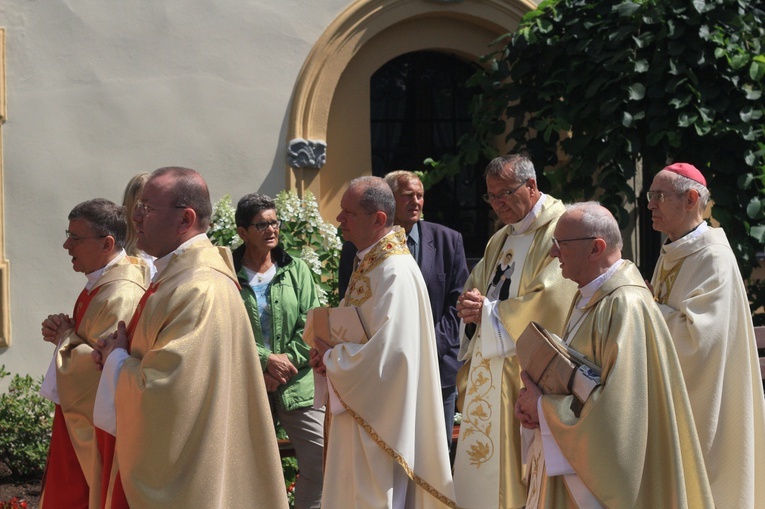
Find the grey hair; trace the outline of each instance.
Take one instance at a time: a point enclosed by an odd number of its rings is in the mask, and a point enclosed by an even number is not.
[[[264,194],[256,193],[251,193],[242,197],[238,202],[235,214],[235,222],[237,227],[247,228],[250,224],[253,218],[260,212],[264,210],[276,210],[276,206],[275,202],[271,197]]]
[[[621,250],[623,246],[623,242],[620,230],[616,220],[610,211],[595,201],[587,201],[566,205],[566,212],[570,213],[578,210],[582,215],[580,221],[587,235],[595,237],[602,238],[606,243],[607,247],[607,251]]]
[[[673,174],[672,183],[676,191],[680,193],[684,193],[692,189],[697,191],[699,198],[699,202],[701,210],[705,210],[710,198],[710,192],[706,186],[694,180],[670,171],[669,173]]]
[[[421,184],[421,180],[417,174],[413,172],[405,170],[396,170],[388,173],[383,177],[384,181],[389,185],[394,194],[398,192],[399,186],[401,181],[411,182],[415,181]]]
[[[505,180],[510,180],[515,179],[518,183],[531,179],[536,180],[536,174],[533,164],[529,158],[518,154],[509,154],[494,158],[486,167],[484,173],[484,177],[496,177]]]
[[[366,213],[371,214],[381,211],[385,213],[387,217],[385,226],[388,227],[393,225],[395,213],[395,199],[392,191],[389,185],[380,177],[366,176],[362,176],[352,180],[349,185],[349,189],[359,187],[362,191],[359,205]]]

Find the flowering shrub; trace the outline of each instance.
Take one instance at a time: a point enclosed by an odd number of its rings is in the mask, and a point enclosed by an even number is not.
[[[0,395],[0,460],[8,466],[14,478],[19,479],[40,476],[45,468],[53,418],[53,404],[39,395],[41,380],[35,381],[30,375],[22,376],[15,374],[11,381],[7,393]],[[11,374],[2,365],[0,369],[0,380]]]
[[[207,234],[213,244],[221,246],[227,246],[234,250],[243,242],[237,233],[235,219],[235,207],[233,207],[230,194],[226,194],[217,202],[213,206],[210,228],[208,230]]]
[[[0,501],[0,509],[27,509],[28,506],[26,500],[21,500],[17,497],[15,497],[10,500],[5,502]]]
[[[336,227],[324,220],[320,214],[315,197],[308,191],[302,200],[294,191],[281,191],[275,198],[278,217],[282,222],[279,238],[280,244],[287,253],[294,257],[301,258],[311,270],[315,282],[321,306],[337,306],[340,300],[337,289],[339,260],[342,243]],[[211,226],[207,233],[213,244],[225,246],[235,249],[242,242],[236,232],[235,209],[232,204],[230,195],[227,194],[214,205]]]
[[[304,260],[311,270],[316,283],[320,301],[323,306],[337,306],[340,300],[337,291],[340,254],[342,243],[336,227],[324,220],[320,214],[316,200],[309,190],[301,200],[294,191],[282,191],[276,196],[277,213],[283,224],[280,234],[280,244],[292,256],[296,256]]]

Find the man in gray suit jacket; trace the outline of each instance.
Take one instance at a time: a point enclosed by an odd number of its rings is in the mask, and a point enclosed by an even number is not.
[[[423,184],[415,173],[407,171],[394,171],[383,177],[392,190],[396,201],[395,224],[400,225],[407,232],[409,248],[420,268],[428,290],[436,333],[437,349],[448,440],[451,444],[456,398],[456,375],[461,363],[457,358],[459,347],[459,322],[456,309],[457,299],[464,287],[468,274],[462,237],[460,233],[441,225],[421,220],[424,197]],[[346,242],[342,250],[339,271],[339,284],[340,296],[344,295],[351,275],[356,249],[350,242]]]

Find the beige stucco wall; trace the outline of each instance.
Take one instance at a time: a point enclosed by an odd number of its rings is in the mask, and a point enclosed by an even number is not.
[[[42,342],[39,323],[50,313],[69,312],[86,279],[73,271],[63,245],[68,211],[79,202],[98,196],[120,201],[125,184],[132,175],[167,165],[183,165],[199,170],[208,181],[213,201],[230,192],[235,200],[247,192],[277,193],[287,185],[317,190],[325,217],[334,221],[339,197],[347,178],[369,171],[368,76],[387,60],[407,51],[437,49],[475,58],[504,27],[513,28],[531,0],[464,0],[458,3],[435,0],[301,0],[194,0],[178,1],[126,0],[107,2],[92,0],[4,0],[0,5],[0,27],[6,27],[7,119],[3,127],[5,256],[10,262],[11,348],[0,349],[0,362],[13,372],[41,375],[48,365],[53,346]],[[305,169],[299,178],[285,166],[286,144],[293,137],[328,140],[327,165],[319,172]]]
[[[292,90],[306,56],[323,30],[350,2],[346,0],[297,1],[247,0],[193,0],[181,1],[121,0],[116,3],[91,0],[0,1],[0,25],[7,29],[7,122],[3,125],[6,257],[10,262],[11,348],[0,350],[0,362],[13,372],[43,374],[53,350],[40,339],[40,321],[51,312],[70,312],[75,299],[84,284],[84,276],[73,272],[68,256],[62,247],[69,209],[81,201],[98,196],[120,201],[124,186],[133,174],[171,164],[193,167],[207,177],[213,201],[230,192],[235,198],[252,191],[275,193],[284,188],[286,129]]]

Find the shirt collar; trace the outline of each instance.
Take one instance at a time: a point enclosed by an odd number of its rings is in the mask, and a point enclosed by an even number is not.
[[[576,306],[579,309],[583,309],[589,302],[589,301],[595,293],[618,269],[624,261],[623,259],[619,259],[609,267],[607,271],[599,276],[583,287],[579,288],[579,292],[581,297]]]
[[[113,265],[126,256],[126,252],[122,248],[119,253],[102,268],[88,274],[86,274],[87,280],[87,285],[86,283],[85,288],[89,293],[106,270]]]
[[[156,271],[153,280],[156,280],[157,278],[167,266],[170,262],[174,254],[175,255],[181,255],[194,243],[202,239],[207,237],[206,233],[200,233],[181,244],[173,251],[162,257],[155,260],[154,264]]]
[[[409,233],[408,232],[408,237],[412,239],[413,240],[415,244],[419,245],[420,243],[420,235],[419,222],[413,224],[413,226]]]

